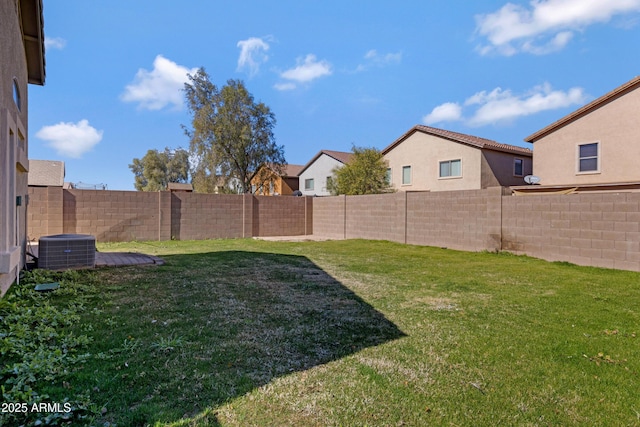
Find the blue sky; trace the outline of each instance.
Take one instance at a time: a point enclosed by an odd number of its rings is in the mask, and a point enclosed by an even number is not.
[[[108,189],[133,190],[134,177],[127,165],[150,149],[188,147],[189,142],[180,125],[191,125],[181,91],[187,75],[202,66],[219,87],[229,79],[242,79],[257,101],[265,102],[276,115],[275,136],[290,164],[305,164],[321,149],[350,151],[352,145],[383,148],[418,123],[527,147],[525,137],[640,74],[640,0],[443,1],[253,1],[81,0],[44,1],[47,85],[29,87],[29,158],[66,161],[66,181],[108,185]]]

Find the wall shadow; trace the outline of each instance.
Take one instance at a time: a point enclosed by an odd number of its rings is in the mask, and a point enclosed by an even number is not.
[[[237,251],[227,251],[200,254],[163,256],[166,266],[137,271],[136,287],[112,293],[119,318],[133,319],[141,325],[126,325],[121,333],[140,328],[152,328],[160,339],[181,339],[175,350],[162,351],[153,350],[154,363],[160,366],[181,366],[179,378],[172,367],[163,371],[155,378],[144,365],[148,363],[150,343],[142,343],[137,364],[129,361],[128,378],[139,378],[135,383],[114,384],[113,390],[123,390],[126,407],[137,408],[144,404],[139,398],[153,403],[155,395],[165,390],[175,393],[176,387],[182,387],[183,391],[173,404],[174,413],[185,414],[181,418],[167,419],[165,414],[153,413],[151,404],[130,423],[179,422],[216,425],[214,408],[283,376],[337,360],[366,348],[379,345],[406,336],[401,330],[373,307],[306,257],[290,255]],[[116,287],[122,288],[122,276],[114,270],[109,281]],[[142,382],[136,370],[145,371],[146,379]]]
[[[74,233],[76,229],[77,223],[76,196],[72,193],[68,191],[62,191],[63,199],[62,224],[62,233]]]

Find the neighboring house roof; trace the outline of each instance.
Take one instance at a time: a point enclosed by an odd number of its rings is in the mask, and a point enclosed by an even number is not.
[[[65,169],[65,164],[61,161],[39,160],[29,160],[28,186],[48,186],[63,187],[64,183]]]
[[[193,185],[190,183],[178,183],[170,182],[172,183],[168,183],[167,188],[168,191],[193,191]]]
[[[28,82],[31,84],[44,85],[46,76],[45,67],[44,26],[42,0],[20,0],[19,4],[24,44],[27,62]]]
[[[636,76],[636,77],[622,85],[600,97],[548,126],[523,139],[527,142],[533,143],[547,135],[572,122],[588,114],[606,104],[636,89],[640,88],[640,76]]]
[[[304,165],[296,165],[288,164],[285,168],[284,172],[282,176],[285,177],[297,177],[304,167]]]
[[[304,166],[300,165],[293,165],[287,164],[283,169],[281,176],[283,178],[297,177]],[[266,165],[268,166],[263,165],[252,175],[251,180],[261,171],[263,167],[267,167],[273,171],[271,165]]]
[[[298,176],[300,175],[310,166],[322,155],[324,154],[336,160],[341,163],[346,164],[352,159],[353,153],[328,150],[321,150],[298,172]]]
[[[448,140],[477,148],[516,154],[531,157],[533,153],[530,149],[507,144],[499,143],[495,141],[479,137],[427,126],[421,125],[416,125],[386,148],[382,150],[382,155],[386,154],[416,132],[420,132],[440,137]]]

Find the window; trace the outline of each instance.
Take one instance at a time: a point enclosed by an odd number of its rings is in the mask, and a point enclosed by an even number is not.
[[[411,184],[411,166],[403,166],[402,169],[402,183],[403,185],[407,185]]]
[[[387,185],[391,185],[392,181],[392,172],[391,168],[387,168],[385,176],[385,182]]]
[[[599,169],[598,165],[599,161],[599,143],[590,143],[588,144],[583,144],[578,146],[578,172],[597,172]]]
[[[445,161],[440,162],[440,175],[439,173],[440,178],[451,177],[461,177],[461,159]]]
[[[13,78],[13,100],[19,111],[21,111],[21,99],[20,90],[18,84],[17,79]]]
[[[514,161],[514,176],[523,176],[524,172],[523,171],[523,159],[515,158]]]
[[[305,190],[314,190],[314,179],[312,178],[308,179],[305,179]]]

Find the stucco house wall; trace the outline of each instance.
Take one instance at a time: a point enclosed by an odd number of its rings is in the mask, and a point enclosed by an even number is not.
[[[388,166],[391,170],[391,186],[400,191],[463,190],[480,188],[481,166],[481,155],[478,149],[452,142],[432,135],[416,132],[392,150],[385,154],[385,158],[388,162]],[[461,160],[462,175],[459,177],[439,178],[439,161]],[[402,184],[403,167],[411,166],[410,184]]]
[[[44,84],[44,65],[41,29],[41,2],[37,0],[0,0],[0,80],[0,295],[3,295],[14,281],[24,264],[26,243],[28,188],[28,172],[29,168],[27,132],[28,120],[28,83]],[[24,43],[23,30],[30,35]]]
[[[516,186],[525,184],[524,177],[533,173],[533,161],[531,156],[520,155],[489,150],[482,150],[482,157],[481,180],[481,188],[487,188],[495,186]],[[522,160],[522,174],[517,174],[515,170],[515,159]]]
[[[636,78],[524,140],[534,143],[535,157],[533,167],[533,173],[541,178],[540,184],[545,186],[552,185],[585,185],[640,182],[640,169],[638,165],[640,158],[640,145],[638,137],[640,133],[640,76]],[[582,172],[578,171],[579,145],[598,143],[598,167],[596,171]]]
[[[501,186],[519,185],[524,184],[523,177],[532,171],[531,151],[520,147],[503,144],[469,135],[418,125],[410,130],[382,151],[391,172],[391,186],[398,191],[445,191],[470,190]],[[443,162],[460,160],[460,176],[440,177],[440,164]],[[518,176],[514,173],[514,159],[522,159],[522,174]],[[410,166],[410,183],[403,182],[403,169]]]

